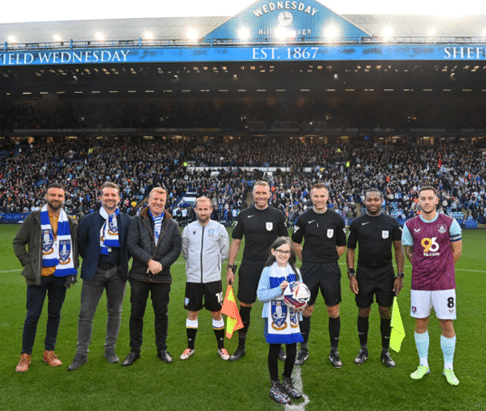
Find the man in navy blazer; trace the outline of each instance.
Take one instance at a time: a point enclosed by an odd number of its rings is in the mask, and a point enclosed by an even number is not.
[[[86,216],[80,221],[78,232],[79,252],[83,259],[81,274],[83,281],[81,293],[81,306],[79,315],[77,351],[72,364],[68,368],[69,372],[75,370],[88,361],[88,354],[91,337],[93,320],[100,298],[106,288],[108,316],[105,343],[105,357],[109,363],[118,363],[119,359],[115,352],[115,347],[121,321],[122,303],[125,291],[128,274],[128,261],[127,236],[130,220],[129,216],[119,211],[118,206],[120,202],[120,189],[118,185],[110,182],[105,182],[102,186],[100,195],[101,207],[99,211]]]

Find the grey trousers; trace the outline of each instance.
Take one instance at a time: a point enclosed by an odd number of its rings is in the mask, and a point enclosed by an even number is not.
[[[121,277],[120,268],[115,267],[108,270],[97,269],[95,275],[91,281],[83,281],[81,293],[81,306],[79,315],[77,351],[81,353],[88,353],[91,339],[93,320],[99,301],[106,288],[107,306],[108,313],[105,342],[105,349],[114,349],[118,336],[121,320],[122,304],[126,287],[126,282]]]

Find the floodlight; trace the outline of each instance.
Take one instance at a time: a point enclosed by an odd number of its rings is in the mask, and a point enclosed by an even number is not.
[[[104,34],[100,32],[96,32],[95,35],[95,39],[98,41],[104,41],[105,39],[105,38]]]
[[[248,40],[250,37],[250,31],[249,29],[245,27],[241,27],[238,31],[238,36],[240,40],[244,41],[248,41]]]
[[[277,39],[281,40],[285,40],[288,36],[288,32],[286,28],[282,27],[277,27],[274,32]]]
[[[324,28],[324,36],[328,41],[332,41],[336,39],[339,33],[339,32],[338,28],[334,25],[330,25]]]
[[[197,42],[199,38],[199,34],[197,30],[193,28],[189,28],[186,35],[188,40],[192,42]]]
[[[389,26],[383,29],[382,36],[384,41],[390,41],[393,37],[394,31],[392,27],[390,26]]]

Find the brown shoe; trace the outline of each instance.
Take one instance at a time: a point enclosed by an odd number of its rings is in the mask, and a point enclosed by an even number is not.
[[[55,351],[44,351],[44,354],[43,361],[48,363],[50,366],[55,367],[63,365],[61,364],[63,363],[59,360],[54,352]]]
[[[31,356],[30,355],[26,353],[22,353],[21,356],[20,360],[17,366],[16,367],[16,372],[27,372],[30,367],[31,360]]]

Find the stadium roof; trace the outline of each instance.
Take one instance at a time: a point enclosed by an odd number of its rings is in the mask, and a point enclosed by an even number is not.
[[[106,40],[132,40],[146,37],[146,33],[150,32],[154,39],[180,39],[186,37],[187,28],[197,28],[199,36],[203,37],[227,21],[232,17],[219,17],[153,18],[67,21],[0,24],[1,35],[0,41],[9,43],[9,36],[15,36],[17,43],[29,43],[52,42],[55,35],[61,36],[62,40],[91,41],[97,40],[96,33],[103,33]],[[431,29],[435,30],[435,36],[448,38],[467,37],[482,38],[486,27],[486,15],[470,15],[449,17],[426,15],[365,15],[349,14],[342,17],[366,32],[374,36],[380,36],[385,27],[392,27],[395,38],[426,38],[428,33]]]

